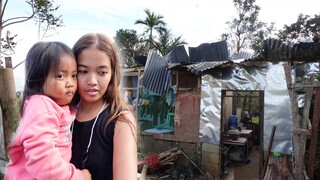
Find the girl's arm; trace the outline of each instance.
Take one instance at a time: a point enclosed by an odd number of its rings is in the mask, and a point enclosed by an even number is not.
[[[131,123],[120,120],[117,121],[115,127],[114,134],[113,167],[113,180],[136,180],[137,178],[137,127],[135,119],[130,112],[126,112],[123,114]]]
[[[56,114],[49,113],[47,114],[43,114],[32,120],[29,125],[25,129],[23,135],[21,135],[20,140],[23,143],[25,155],[27,162],[25,166],[26,169],[30,175],[37,179],[79,179],[88,179],[89,176],[87,172],[82,172],[79,170],[66,159],[61,156],[63,156],[56,145],[65,146],[65,148],[69,148],[70,144],[69,140],[64,141],[58,138],[59,130],[60,126],[59,119]],[[64,156],[68,156],[69,152],[65,152]],[[64,142],[56,143],[59,141],[63,141]]]

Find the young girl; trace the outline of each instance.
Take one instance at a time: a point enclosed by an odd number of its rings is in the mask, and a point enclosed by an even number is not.
[[[78,92],[80,96],[76,118],[73,129],[72,163],[78,168],[87,168],[92,175],[92,179],[117,180],[126,180],[137,179],[137,128],[135,119],[129,110],[119,91],[120,79],[121,79],[120,70],[120,62],[117,50],[115,46],[109,38],[102,34],[86,34],[79,39],[74,45],[73,50],[77,61],[78,69]]]
[[[75,110],[70,105],[77,87],[77,83],[76,79],[77,73],[77,69],[76,62],[71,49],[61,42],[37,42],[29,51],[26,58],[26,80],[20,112],[22,117],[14,139],[7,149],[7,153],[10,160],[5,177],[6,180],[17,179],[73,179],[77,180],[82,179],[91,179],[90,173],[86,170],[77,170],[73,164],[69,163],[71,156],[71,137],[70,126],[75,117]]]

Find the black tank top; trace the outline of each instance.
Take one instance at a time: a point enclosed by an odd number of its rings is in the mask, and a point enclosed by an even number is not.
[[[109,107],[100,114],[94,127],[91,145],[88,154],[88,158],[85,164],[85,169],[88,169],[90,171],[93,180],[112,180],[113,178],[112,172],[113,156],[113,142],[115,122],[109,124],[105,135],[105,126],[108,121],[110,109]],[[79,169],[81,169],[81,164],[84,158],[84,154],[88,145],[92,127],[94,122],[95,118],[91,120],[84,122],[80,122],[76,120],[74,122],[72,142],[72,155],[71,162]]]

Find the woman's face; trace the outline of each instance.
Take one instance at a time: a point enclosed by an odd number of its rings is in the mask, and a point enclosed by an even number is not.
[[[99,101],[103,101],[103,97],[106,91],[110,81],[112,74],[111,63],[110,59],[104,51],[99,50],[95,48],[89,48],[84,50],[79,54],[78,59],[78,92],[80,96],[82,101],[89,103],[94,103]]]

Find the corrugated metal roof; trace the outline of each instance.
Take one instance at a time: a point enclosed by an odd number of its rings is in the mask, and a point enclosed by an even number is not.
[[[230,62],[231,61],[212,61],[210,62],[200,62],[195,64],[191,64],[186,66],[189,71],[195,74],[199,74],[204,71],[210,69],[217,67]]]
[[[184,46],[179,46],[175,48],[165,57],[168,59],[168,62],[173,63],[190,63],[190,60],[188,55]]]
[[[167,92],[169,84],[170,76],[170,70],[166,69],[167,63],[164,58],[160,56],[160,55],[153,51],[150,51],[148,56],[144,73],[142,79],[142,84],[144,87],[157,94],[162,95],[162,93]]]
[[[266,60],[271,61],[285,60],[298,61],[318,61],[320,58],[320,43],[318,42],[311,42],[295,44],[293,47],[287,45],[276,39],[269,39],[265,41],[265,43],[264,56]]]
[[[229,54],[226,41],[219,41],[221,42],[209,43],[204,43],[200,45],[197,47],[189,47],[189,50],[190,62],[200,62],[219,61],[224,61],[229,59]]]
[[[234,60],[245,59],[251,59],[253,58],[253,54],[248,52],[241,52],[237,53],[234,53],[230,56],[230,60]]]
[[[183,66],[188,68],[192,73],[198,74],[205,70],[215,67],[222,64],[228,60],[228,52],[226,40],[214,43],[204,43],[197,47],[193,48],[188,47],[189,53],[189,57],[184,46],[179,46],[174,49],[168,54],[166,56],[162,57],[154,51],[149,52],[145,68],[144,74],[142,78],[142,85],[151,91],[160,95],[168,90],[170,83],[171,69],[178,66]]]

